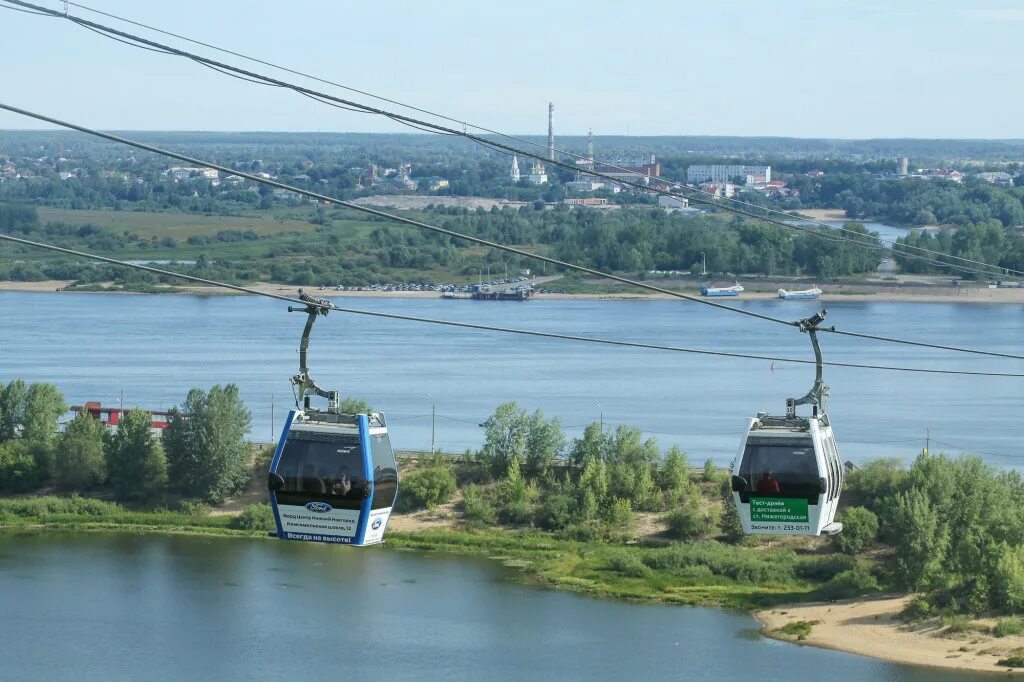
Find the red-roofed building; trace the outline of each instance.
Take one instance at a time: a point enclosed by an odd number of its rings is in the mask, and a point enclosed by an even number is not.
[[[119,425],[124,412],[129,411],[134,408],[125,409],[118,407],[112,407],[104,406],[95,401],[90,401],[82,405],[71,406],[70,410],[77,415],[83,410],[87,412],[94,418],[100,421],[106,426],[113,429]],[[151,415],[151,428],[158,431],[168,428],[168,411],[145,410]]]

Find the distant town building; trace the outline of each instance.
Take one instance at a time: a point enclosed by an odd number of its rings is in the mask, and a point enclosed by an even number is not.
[[[581,197],[579,198],[567,198],[562,202],[568,205],[591,207],[608,205],[608,201],[606,198],[598,197]]]
[[[427,179],[427,187],[429,191],[437,191],[449,187],[449,180],[444,178],[435,177]]]
[[[124,414],[132,408],[102,406],[100,402],[90,401],[82,405],[71,406],[70,411],[77,414],[84,411],[102,423],[110,430],[116,430]],[[151,417],[151,430],[158,433],[168,427],[168,411],[146,410]]]
[[[701,192],[719,197],[730,198],[734,196],[736,192],[736,185],[728,182],[706,182],[699,185]]]
[[[415,191],[419,185],[418,181],[412,179],[406,174],[399,173],[391,182],[393,187],[396,189],[406,191]]]
[[[661,173],[661,168],[653,154],[649,157],[630,159],[618,159],[596,164],[594,170],[617,181],[625,183],[648,185],[652,178],[657,178]]]
[[[218,180],[219,176],[218,171],[213,169],[196,167],[172,167],[163,172],[162,176],[171,178],[175,182],[187,181],[193,178],[202,178],[212,180]]]
[[[590,178],[578,177],[578,178],[565,184],[566,189],[571,192],[590,192],[599,190],[605,187],[604,183]]]
[[[1013,176],[1006,172],[985,172],[977,174],[977,177],[991,184],[1001,186],[1012,187],[1014,184]]]
[[[684,210],[689,208],[689,203],[687,199],[682,197],[667,195],[659,195],[658,200],[658,205],[663,208],[670,210]]]
[[[510,173],[510,178],[512,182],[517,183],[521,180],[517,157],[518,156],[513,156],[511,168]]]
[[[544,165],[539,161],[535,161],[527,178],[529,183],[535,185],[540,185],[548,182],[548,177]]]
[[[947,180],[958,183],[962,183],[964,175],[962,172],[949,168],[934,168],[932,169],[918,169],[917,172],[909,177],[914,177],[929,180],[940,179]]]
[[[738,177],[745,178],[749,175],[763,176],[766,182],[771,180],[771,166],[725,165],[694,165],[687,168],[687,182],[691,184],[706,182],[726,183]]]
[[[908,168],[909,162],[908,157],[904,156],[899,158],[897,171],[899,176],[907,176],[909,171],[908,172]]]

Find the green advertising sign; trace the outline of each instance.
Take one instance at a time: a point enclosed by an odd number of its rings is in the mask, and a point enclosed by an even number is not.
[[[809,523],[808,502],[806,498],[795,499],[787,498],[761,497],[750,497],[751,522],[781,523]]]

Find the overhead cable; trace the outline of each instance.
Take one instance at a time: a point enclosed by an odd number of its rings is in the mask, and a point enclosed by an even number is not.
[[[791,327],[799,327],[800,322],[793,322],[748,310],[729,306],[634,280],[505,245],[358,204],[338,199],[269,179],[142,143],[5,104],[0,103],[2,109],[140,149],[247,179],[259,183],[283,189],[320,200],[325,203],[338,205],[401,223],[413,226],[547,263],[597,276],[655,292]],[[838,330],[834,326],[817,328],[822,332],[840,333],[880,341],[980,355],[1024,360],[1024,356],[1005,353],[922,342],[878,335],[865,335]]]
[[[205,167],[252,181],[310,197],[328,204],[338,205],[386,219],[514,254],[564,268],[611,280],[657,293],[733,312],[782,325],[796,327],[798,323],[731,306],[634,280],[573,263],[545,256],[420,221],[314,192],[249,173],[163,149],[108,133],[36,113],[6,104],[0,103],[0,108],[44,121],[195,165]]]
[[[704,194],[709,198],[697,198],[690,194],[679,194],[669,190],[653,188],[643,184],[613,177],[605,173],[552,159],[546,156],[513,147],[469,133],[466,129],[459,130],[337,97],[211,59],[90,21],[19,0],[1,0],[6,3],[32,9],[52,17],[66,19],[81,26],[100,31],[112,37],[118,36],[158,51],[162,51],[186,58],[227,74],[248,81],[290,89],[298,93],[318,99],[323,103],[336,102],[343,108],[381,116],[416,129],[458,136],[482,145],[531,158],[578,173],[582,173],[641,190],[661,195],[681,198],[717,208],[727,212],[792,230],[794,226],[783,220],[779,220],[741,210],[721,201],[717,197],[686,186],[685,191]],[[989,270],[1003,271],[1024,274],[978,261],[969,261],[990,269],[984,270],[938,261],[942,266],[976,274],[991,276],[995,274]],[[891,243],[896,246],[927,251],[943,257],[963,261],[970,260],[903,244]],[[867,247],[878,248],[876,244],[851,239],[851,243]],[[221,51],[279,68],[274,65],[226,50]],[[791,220],[808,220],[800,216],[789,216],[783,213]],[[912,258],[920,257],[900,251],[901,256]],[[816,223],[825,229],[836,231],[832,228]],[[197,44],[209,45],[183,38]],[[869,236],[851,232],[859,237]],[[820,236],[819,232],[809,232],[814,235]],[[769,211],[773,210],[756,207],[760,210]],[[397,103],[393,100],[378,98],[387,101]],[[473,128],[484,129],[477,126]]]
[[[69,2],[75,7],[223,53],[355,93],[454,123],[544,150],[549,151],[547,144],[508,134],[477,124],[339,83],[311,74],[198,40],[90,7],[81,3]],[[779,215],[791,221],[798,221],[843,234],[848,233],[857,237],[848,241],[869,248],[877,246],[873,243],[861,241],[865,237],[871,237],[842,226],[837,227],[800,215],[793,215],[775,208],[759,206],[733,197],[726,200],[732,204],[744,206]],[[877,238],[878,243],[888,244],[891,249],[901,247],[906,250],[932,253],[961,262],[1004,271],[1024,276],[1024,272],[1004,268],[984,262],[947,254],[908,244],[899,244],[892,240]],[[598,164],[597,160],[566,149],[555,147],[554,152]],[[935,265],[949,267],[953,264],[931,259],[919,259],[903,250],[899,255],[929,262]],[[628,169],[603,161],[599,165],[618,171],[628,171]],[[322,103],[353,111],[361,110],[335,104],[313,97]],[[714,196],[709,192],[693,187],[688,187],[689,191]],[[676,182],[657,175],[651,178],[672,183]],[[580,172],[585,173],[587,169],[576,168]],[[21,10],[40,15],[37,11]],[[420,130],[425,128],[405,124]],[[456,134],[449,132],[440,134],[451,135]],[[441,132],[433,129],[426,132]]]
[[[813,360],[708,350],[567,334],[454,321],[346,307],[330,303],[324,306],[330,310],[366,316],[492,332],[496,332],[639,349],[654,350],[743,359],[816,365]],[[322,304],[311,304],[306,300],[164,269],[118,259],[0,233],[0,241],[47,250],[163,276],[231,290],[241,293],[265,297],[305,306]],[[838,362],[823,362],[826,366],[934,374],[995,377],[1024,377],[1024,373],[988,372],[907,367]]]

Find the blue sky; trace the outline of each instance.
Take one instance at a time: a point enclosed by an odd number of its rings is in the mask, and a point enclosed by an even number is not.
[[[521,134],[545,134],[547,101],[556,102],[556,133],[573,134],[677,135],[684,134],[865,138],[879,137],[1024,138],[1021,37],[1024,33],[1024,2],[983,0],[977,2],[842,0],[750,2],[511,2],[419,1],[354,2],[318,0],[224,2],[188,0],[143,3],[125,0],[82,0],[87,5],[506,132]],[[106,129],[391,131],[406,130],[387,120],[339,111],[290,93],[233,80],[183,60],[137,50],[105,39],[65,21],[0,10],[0,33],[6,58],[0,73],[0,101]],[[0,112],[0,128],[40,128],[40,123]],[[40,5],[63,7],[57,0],[35,0]],[[72,6],[72,13],[109,22]]]

